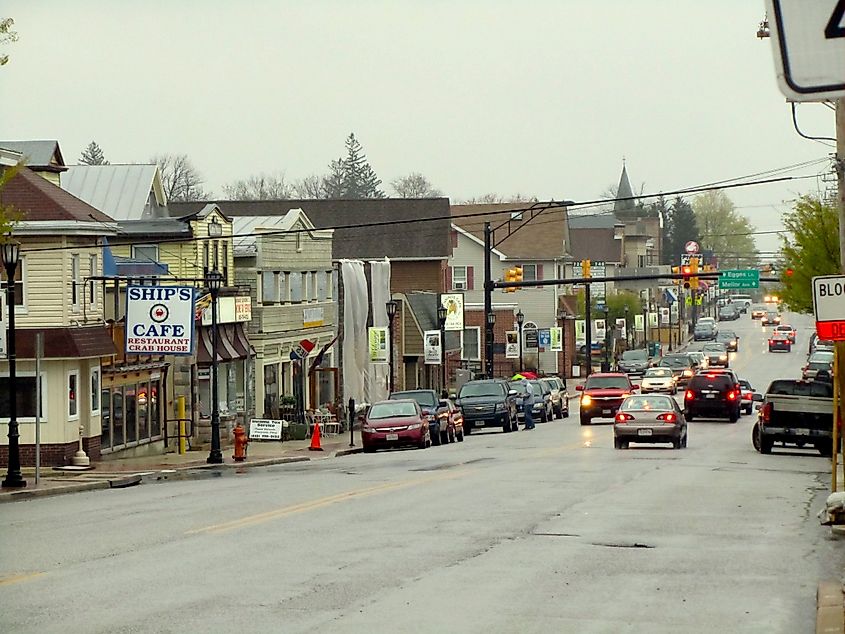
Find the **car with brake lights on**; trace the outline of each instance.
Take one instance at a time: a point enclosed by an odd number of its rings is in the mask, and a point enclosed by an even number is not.
[[[576,386],[576,390],[581,391],[580,406],[580,425],[590,425],[593,418],[614,418],[623,400],[640,386],[632,383],[627,375],[623,373],[596,373],[588,376],[584,384]]]
[[[642,394],[657,392],[663,392],[669,394],[677,394],[677,380],[670,368],[666,367],[653,367],[646,370],[641,380],[640,389]]]
[[[775,443],[795,445],[800,448],[811,444],[822,456],[831,456],[833,448],[832,438],[833,432],[833,387],[831,383],[814,380],[776,379],[769,386],[765,394],[760,397],[762,401],[759,411],[758,419],[752,431],[752,441],[756,449],[763,454],[770,454]]]
[[[629,375],[642,375],[651,365],[648,352],[645,348],[637,349],[626,350],[622,353],[617,362],[617,371],[625,373]]]
[[[428,417],[423,412],[416,400],[411,399],[379,401],[370,406],[365,415],[362,426],[362,438],[363,450],[368,453],[373,452],[381,448],[395,448],[405,446],[413,446],[423,449],[431,445],[431,441]]]
[[[645,443],[671,443],[674,449],[686,448],[688,431],[685,417],[676,400],[670,396],[658,395],[631,395],[624,400],[614,418],[614,445],[616,449],[627,449],[630,442]]]
[[[748,380],[742,379],[738,379],[739,386],[741,391],[741,408],[746,415],[752,414],[755,400],[759,400],[759,398],[755,398],[755,390]]]
[[[727,417],[733,424],[740,418],[741,394],[736,378],[724,373],[704,372],[694,376],[687,386],[684,396],[684,407],[686,420],[691,423],[695,417]]]
[[[773,334],[776,333],[781,333],[786,334],[792,344],[796,342],[797,331],[792,325],[784,324],[780,324],[774,328]]]
[[[676,378],[676,382],[679,386],[684,385],[695,375],[695,367],[694,362],[688,354],[682,353],[671,353],[663,356],[657,363],[657,367],[667,367],[671,369]]]
[[[737,352],[738,350],[739,336],[733,331],[720,331],[716,338],[716,342],[725,344],[726,347],[729,352]]]
[[[787,334],[775,331],[768,341],[768,351],[773,352],[777,350],[791,352],[792,347],[792,343]]]
[[[781,318],[779,314],[775,311],[767,311],[763,317],[761,322],[763,326],[771,325],[775,326],[780,324]]]
[[[474,429],[500,426],[504,432],[518,431],[517,414],[517,391],[511,388],[507,380],[501,379],[480,379],[468,381],[460,388],[455,403],[463,414],[464,435],[470,435]]]
[[[729,367],[729,354],[725,344],[714,342],[703,345],[702,352],[707,356],[709,367],[719,366],[724,367]]]

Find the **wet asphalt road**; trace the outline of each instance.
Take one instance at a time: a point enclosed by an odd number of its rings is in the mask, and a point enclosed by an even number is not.
[[[0,512],[0,631],[5,632],[505,632],[783,632],[814,632],[816,583],[842,575],[845,545],[815,520],[829,486],[829,462],[811,450],[763,456],[752,450],[750,415],[737,422],[698,420],[690,424],[689,449],[642,445],[614,451],[610,423],[581,428],[575,416],[511,435],[491,430],[446,447],[355,456],[253,470],[242,473],[4,504]],[[732,365],[760,390],[773,378],[796,375],[805,356],[811,321],[800,317],[798,341],[793,353],[768,354],[761,326],[746,316],[730,325],[743,337]]]

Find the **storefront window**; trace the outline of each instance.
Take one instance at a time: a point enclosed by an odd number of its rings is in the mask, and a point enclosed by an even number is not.
[[[149,384],[143,383],[138,386],[137,395],[137,410],[138,440],[147,440],[150,436],[150,429],[148,416],[149,412]]]
[[[101,390],[100,397],[102,403],[101,420],[101,448],[109,448],[112,446],[111,437],[111,417],[110,412],[111,398],[109,390]]]
[[[133,385],[125,387],[125,418],[124,422],[126,433],[126,443],[136,442],[138,438],[137,431],[137,387]]]
[[[150,389],[149,406],[151,425],[151,435],[154,439],[162,434],[162,429],[159,404],[160,380],[155,380],[150,382]]]
[[[79,414],[78,407],[78,390],[79,374],[75,370],[67,374],[67,411],[68,419],[70,420],[78,418]]]
[[[278,363],[264,365],[263,371],[264,379],[264,410],[263,417],[265,418],[276,419],[280,416],[278,411],[279,399],[278,370]]]
[[[90,409],[92,414],[96,414],[100,409],[100,367],[90,369],[90,392],[91,398]]]
[[[17,394],[16,404],[17,406],[16,414],[18,419],[25,418],[34,418],[36,414],[36,385],[34,376],[16,376]],[[8,419],[10,415],[9,409],[11,392],[9,378],[7,377],[0,377],[0,419]]]
[[[123,395],[123,387],[114,388],[112,396],[112,446],[119,446],[124,444],[124,418]]]

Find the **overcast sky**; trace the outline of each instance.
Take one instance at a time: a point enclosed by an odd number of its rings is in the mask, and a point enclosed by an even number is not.
[[[67,163],[74,163],[88,142],[96,139],[111,162],[143,162],[159,152],[187,153],[218,196],[224,183],[259,172],[284,171],[289,180],[324,171],[329,161],[342,155],[344,138],[353,130],[384,183],[413,171],[421,172],[455,201],[489,192],[584,200],[596,197],[618,180],[624,155],[634,188],[664,191],[750,174],[828,155],[830,148],[798,137],[776,83],[770,42],[754,36],[764,11],[763,0],[642,0],[456,1],[434,0],[331,0],[271,1],[174,0],[137,2],[6,0],[3,10],[14,19],[20,40],[3,48],[12,59],[0,72],[0,139],[59,139]],[[730,195],[759,231],[779,228],[785,200],[818,187],[814,180],[731,191]],[[819,104],[799,108],[799,120],[808,133],[833,137],[833,113]],[[758,249],[776,249],[776,237],[758,236]]]

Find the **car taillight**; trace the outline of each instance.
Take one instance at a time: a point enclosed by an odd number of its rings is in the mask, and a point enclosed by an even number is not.
[[[665,421],[663,422],[673,423],[677,422],[677,418],[675,414],[670,412],[670,413],[659,414],[656,418],[656,420]]]
[[[685,400],[690,400],[694,399],[695,396],[693,391],[688,389],[685,393]]]
[[[743,399],[748,400],[752,399],[752,393],[750,392],[744,392],[742,396]]]
[[[727,399],[732,401],[737,399],[737,393],[732,390],[727,392]]]
[[[769,422],[772,410],[772,403],[765,403],[760,410],[760,418],[763,423]]]
[[[615,420],[618,423],[626,423],[627,421],[634,420],[634,418],[632,415],[622,412],[620,412],[616,415]]]

